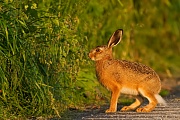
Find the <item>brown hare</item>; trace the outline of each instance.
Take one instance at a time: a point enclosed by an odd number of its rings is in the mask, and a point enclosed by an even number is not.
[[[122,29],[118,29],[113,33],[108,42],[108,45],[99,46],[94,49],[90,51],[89,56],[95,63],[96,71],[96,75],[101,84],[111,91],[111,95],[110,108],[106,110],[106,113],[112,112],[116,112],[117,110],[117,104],[118,98],[122,92],[122,94],[127,94],[135,96],[136,99],[134,103],[133,103],[129,106],[125,106],[120,110],[123,111],[128,111],[135,110],[138,112],[149,112],[153,110],[159,102],[161,104],[166,105],[166,103],[163,98],[159,95],[159,93],[161,89],[161,84],[160,79],[156,72],[154,70],[147,66],[139,63],[126,61],[127,60],[117,60],[113,58],[112,53],[112,48],[118,44],[121,40],[122,39],[123,31]],[[144,96],[149,102],[149,104],[144,107],[138,107],[142,104]]]

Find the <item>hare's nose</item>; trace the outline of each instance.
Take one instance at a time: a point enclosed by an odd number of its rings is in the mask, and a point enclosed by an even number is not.
[[[91,52],[89,52],[88,56],[91,60],[93,57],[93,53]]]
[[[88,55],[89,58],[91,58],[91,52],[89,52]]]

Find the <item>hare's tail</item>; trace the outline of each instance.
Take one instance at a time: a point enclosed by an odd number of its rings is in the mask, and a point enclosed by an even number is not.
[[[158,103],[163,105],[166,106],[167,106],[167,104],[165,100],[158,94],[155,94],[155,98],[157,99]]]

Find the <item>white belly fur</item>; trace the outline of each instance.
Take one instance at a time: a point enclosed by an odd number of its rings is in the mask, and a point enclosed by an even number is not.
[[[139,94],[137,90],[125,87],[124,86],[121,90],[121,93],[125,94],[134,95],[138,95]]]

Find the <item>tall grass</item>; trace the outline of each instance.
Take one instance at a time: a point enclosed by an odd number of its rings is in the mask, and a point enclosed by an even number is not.
[[[55,115],[60,116],[60,114],[68,105],[73,105],[80,100],[81,92],[78,93],[75,84],[76,78],[81,64],[82,66],[86,48],[83,42],[85,40],[81,34],[77,32],[78,19],[77,15],[82,11],[77,12],[71,16],[72,14],[74,5],[79,5],[78,1],[72,1],[44,1],[39,2],[31,1],[23,1],[1,2],[0,11],[0,86],[0,90],[2,90],[0,97],[0,118],[8,118],[15,119],[20,117],[43,116]],[[84,2],[80,2],[83,8]]]

